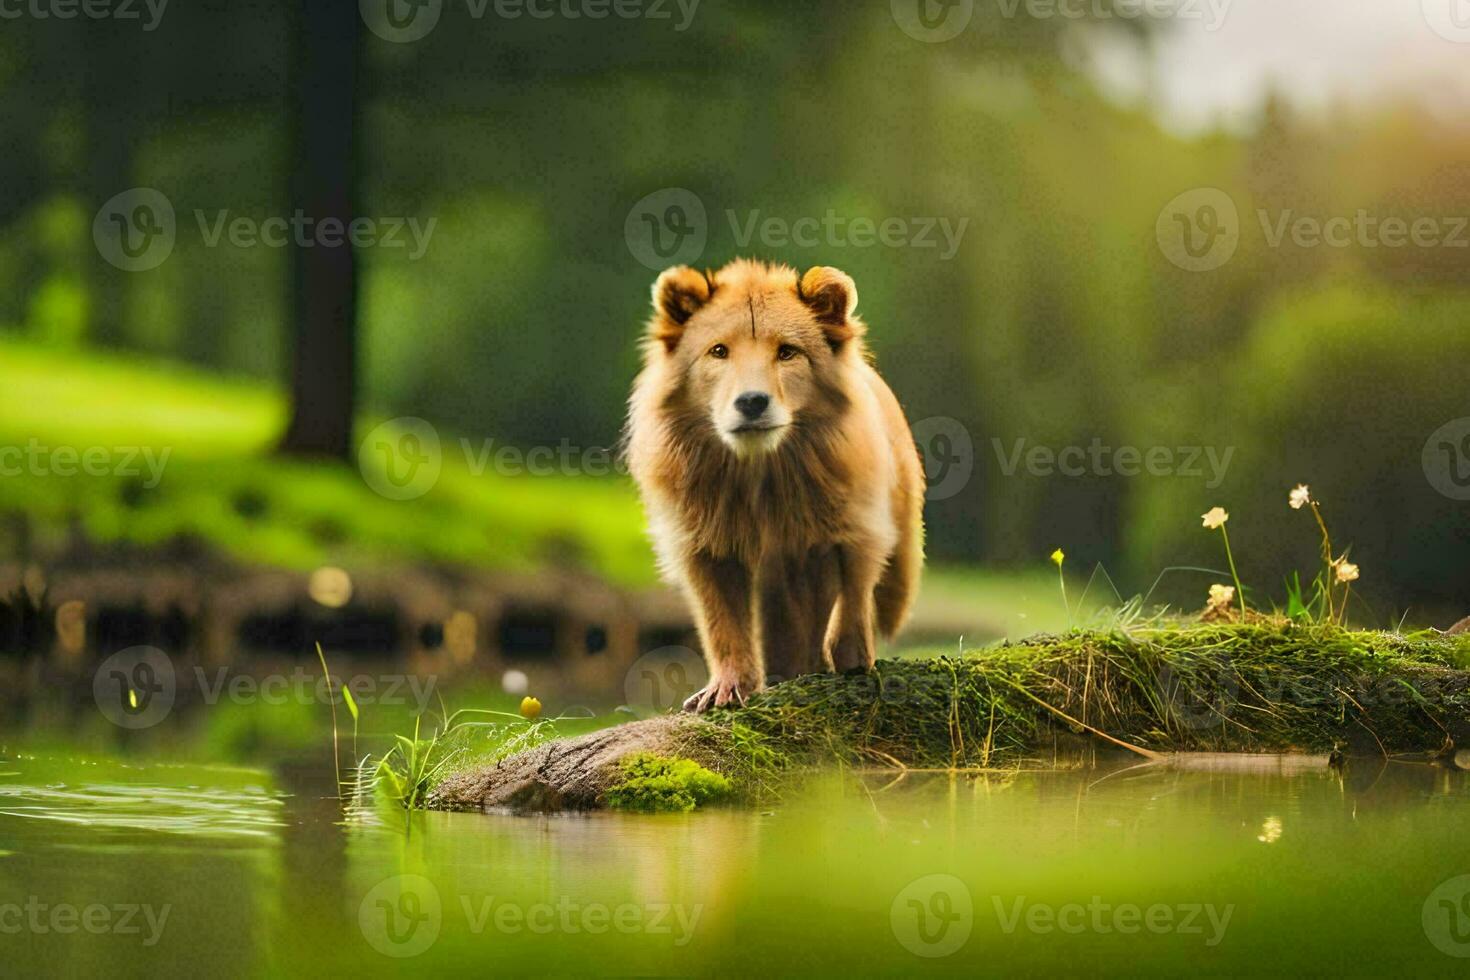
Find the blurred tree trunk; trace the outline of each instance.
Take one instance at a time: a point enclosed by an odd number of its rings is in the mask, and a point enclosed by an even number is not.
[[[85,55],[83,90],[86,112],[84,123],[86,160],[84,195],[89,219],[110,199],[133,185],[133,143],[145,138],[136,125],[135,105],[143,99],[140,63],[146,60],[136,57],[136,40],[115,29],[112,23],[86,24],[81,41]],[[102,261],[90,262],[90,341],[101,346],[116,346],[123,342],[128,273]]]
[[[305,215],[304,232],[292,232],[310,244],[292,243],[291,326],[293,341],[291,377],[292,418],[279,450],[291,454],[349,459],[356,398],[356,346],[357,296],[354,254],[345,232],[356,211],[356,125],[355,96],[360,18],[355,0],[312,0],[299,4],[292,65],[290,135],[294,170],[291,187],[292,216]],[[333,246],[323,245],[317,236],[323,221],[341,222],[332,232]]]

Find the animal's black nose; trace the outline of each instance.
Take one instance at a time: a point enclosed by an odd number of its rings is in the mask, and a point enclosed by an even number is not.
[[[748,420],[754,420],[764,413],[770,402],[770,396],[762,392],[745,392],[737,397],[734,404],[738,411]]]

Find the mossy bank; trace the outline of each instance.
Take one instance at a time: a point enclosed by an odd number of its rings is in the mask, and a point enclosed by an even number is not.
[[[741,708],[699,716],[663,716],[550,743],[486,766],[463,768],[428,794],[431,808],[594,808],[609,804],[609,790],[625,778],[623,760],[637,752],[693,761],[730,781],[730,797],[753,798],[772,792],[787,774],[830,765],[962,770],[1050,765],[1081,750],[1131,752],[1152,758],[1183,752],[1290,752],[1435,758],[1470,740],[1470,638],[1426,633],[1402,634],[1274,622],[1101,632],[1077,631],[928,660],[881,660],[868,675],[811,675],[774,686]]]

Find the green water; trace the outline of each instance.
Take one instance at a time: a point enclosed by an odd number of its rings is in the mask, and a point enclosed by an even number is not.
[[[331,797],[329,767],[298,762],[259,769],[132,763],[13,750],[0,765],[0,940],[6,976],[221,976],[385,974],[680,976],[990,974],[1465,974],[1470,948],[1470,876],[1470,792],[1466,773],[1408,764],[1356,763],[1341,777],[1321,763],[1193,761],[1186,767],[1129,767],[989,776],[853,776],[818,780],[766,811],[725,810],[665,817],[367,813],[344,820]]]

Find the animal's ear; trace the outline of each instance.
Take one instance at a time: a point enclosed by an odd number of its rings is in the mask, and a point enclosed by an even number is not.
[[[805,273],[798,286],[798,295],[811,311],[823,330],[834,351],[861,332],[861,325],[854,320],[853,315],[858,299],[855,283],[846,273],[832,267],[814,267]]]
[[[664,271],[655,282],[653,289],[654,316],[651,326],[652,336],[664,344],[666,350],[672,351],[676,346],[690,317],[709,301],[713,293],[713,285],[708,275],[687,266],[675,266]]]

